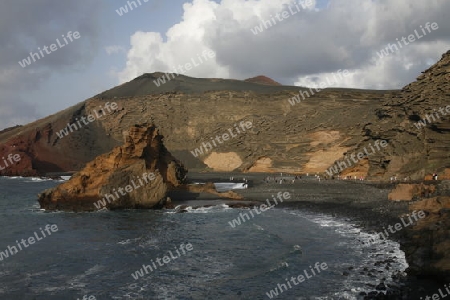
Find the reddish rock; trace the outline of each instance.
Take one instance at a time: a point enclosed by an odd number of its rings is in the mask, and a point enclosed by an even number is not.
[[[410,201],[416,198],[424,197],[428,197],[436,191],[436,187],[433,185],[426,185],[422,183],[420,184],[399,184],[388,194],[388,199],[394,201]]]
[[[98,201],[104,199],[103,205],[107,208],[112,209],[139,208],[150,208],[164,204],[168,190],[180,185],[187,172],[181,164],[167,151],[162,142],[162,137],[154,125],[134,125],[125,135],[125,145],[115,148],[109,153],[100,156],[88,163],[84,169],[77,173],[68,181],[54,188],[45,191],[39,195],[39,202],[42,208],[52,210],[69,210],[76,211],[85,210],[89,211],[102,208]],[[125,187],[132,187],[128,192]],[[104,195],[110,195],[109,199]]]
[[[450,223],[450,196],[440,196],[435,198],[426,199],[415,202],[410,205],[410,210],[418,211],[423,210],[427,216],[419,221],[417,225],[406,230],[406,238],[402,245],[402,249],[405,253],[409,264],[408,274],[431,277],[448,282],[450,279],[450,242],[448,238]]]
[[[258,76],[244,80],[244,81],[248,82],[261,84],[275,86],[281,86],[281,84],[268,77],[261,75]]]

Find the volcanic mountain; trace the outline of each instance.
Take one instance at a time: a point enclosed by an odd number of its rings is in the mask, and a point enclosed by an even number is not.
[[[424,72],[416,81],[399,90],[365,90],[334,88],[321,90],[279,85],[271,79],[260,76],[246,80],[194,78],[174,74],[164,85],[156,80],[165,73],[145,74],[55,114],[29,124],[0,132],[0,157],[13,153],[19,153],[23,159],[17,165],[2,171],[4,175],[26,175],[45,174],[49,172],[78,171],[88,162],[122,144],[124,132],[133,125],[149,122],[155,123],[164,138],[164,146],[191,171],[215,171],[323,173],[336,163],[380,140],[385,140],[389,146],[341,170],[341,175],[387,179],[392,176],[422,179],[426,174],[435,172],[442,173],[450,166],[450,118],[443,116],[421,128],[414,125],[435,110],[446,106],[450,97],[450,52],[446,52],[439,62]],[[100,118],[65,135],[61,135],[61,130],[89,115],[101,112],[113,103],[115,108]],[[253,124],[249,130],[234,131],[247,122]]]

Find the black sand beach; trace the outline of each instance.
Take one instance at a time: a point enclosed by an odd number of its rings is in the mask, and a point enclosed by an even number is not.
[[[382,232],[386,226],[397,224],[401,217],[409,213],[407,202],[389,201],[387,195],[396,184],[354,180],[319,180],[314,176],[305,176],[292,182],[293,177],[289,175],[257,173],[250,174],[236,173],[189,173],[188,182],[229,182],[232,177],[234,182],[248,182],[250,188],[234,191],[244,197],[244,201],[221,199],[222,203],[231,204],[240,203],[244,206],[258,205],[280,192],[290,192],[291,198],[276,205],[276,209],[287,208],[303,210],[310,212],[321,213],[344,219],[352,223],[367,232]],[[377,285],[373,286],[374,293],[364,299],[418,299],[422,296],[432,294],[440,287],[440,283],[427,279],[423,279],[413,276],[401,277],[397,278],[398,286],[387,286],[388,294],[384,295],[377,290]],[[185,201],[174,198],[174,204],[196,205],[215,205],[221,202],[210,200],[218,198],[214,195],[200,194],[196,201]],[[402,244],[405,238],[405,231],[401,230],[387,237]],[[380,261],[379,263],[389,267],[389,262]],[[268,184],[265,179],[269,176],[273,178]],[[348,272],[352,270],[343,271],[343,276]],[[283,183],[279,183],[281,178],[285,179]],[[367,266],[368,271],[372,266]]]

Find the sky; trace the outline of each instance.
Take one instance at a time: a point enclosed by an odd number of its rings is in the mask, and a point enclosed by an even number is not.
[[[1,0],[0,5],[0,130],[14,125],[23,125],[67,108],[106,90],[146,73],[157,72],[175,72],[194,77],[244,79],[260,75],[265,75],[283,84],[316,87],[320,85],[367,89],[398,89],[415,80],[420,73],[439,60],[450,48],[450,1],[446,0],[193,0],[76,0]],[[345,70],[347,76],[335,76]],[[182,67],[191,62],[191,68]],[[35,52],[34,60],[29,56]]]

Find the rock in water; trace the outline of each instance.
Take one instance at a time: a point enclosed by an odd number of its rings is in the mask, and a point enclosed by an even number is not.
[[[162,138],[154,124],[143,124],[131,127],[129,131],[124,133],[125,142],[122,146],[114,148],[111,152],[99,156],[89,163],[79,172],[75,174],[70,180],[39,194],[39,201],[41,208],[51,210],[90,211],[105,208],[112,209],[151,208],[163,204],[168,190],[181,184],[187,172],[183,165],[168,152],[162,142]]]

